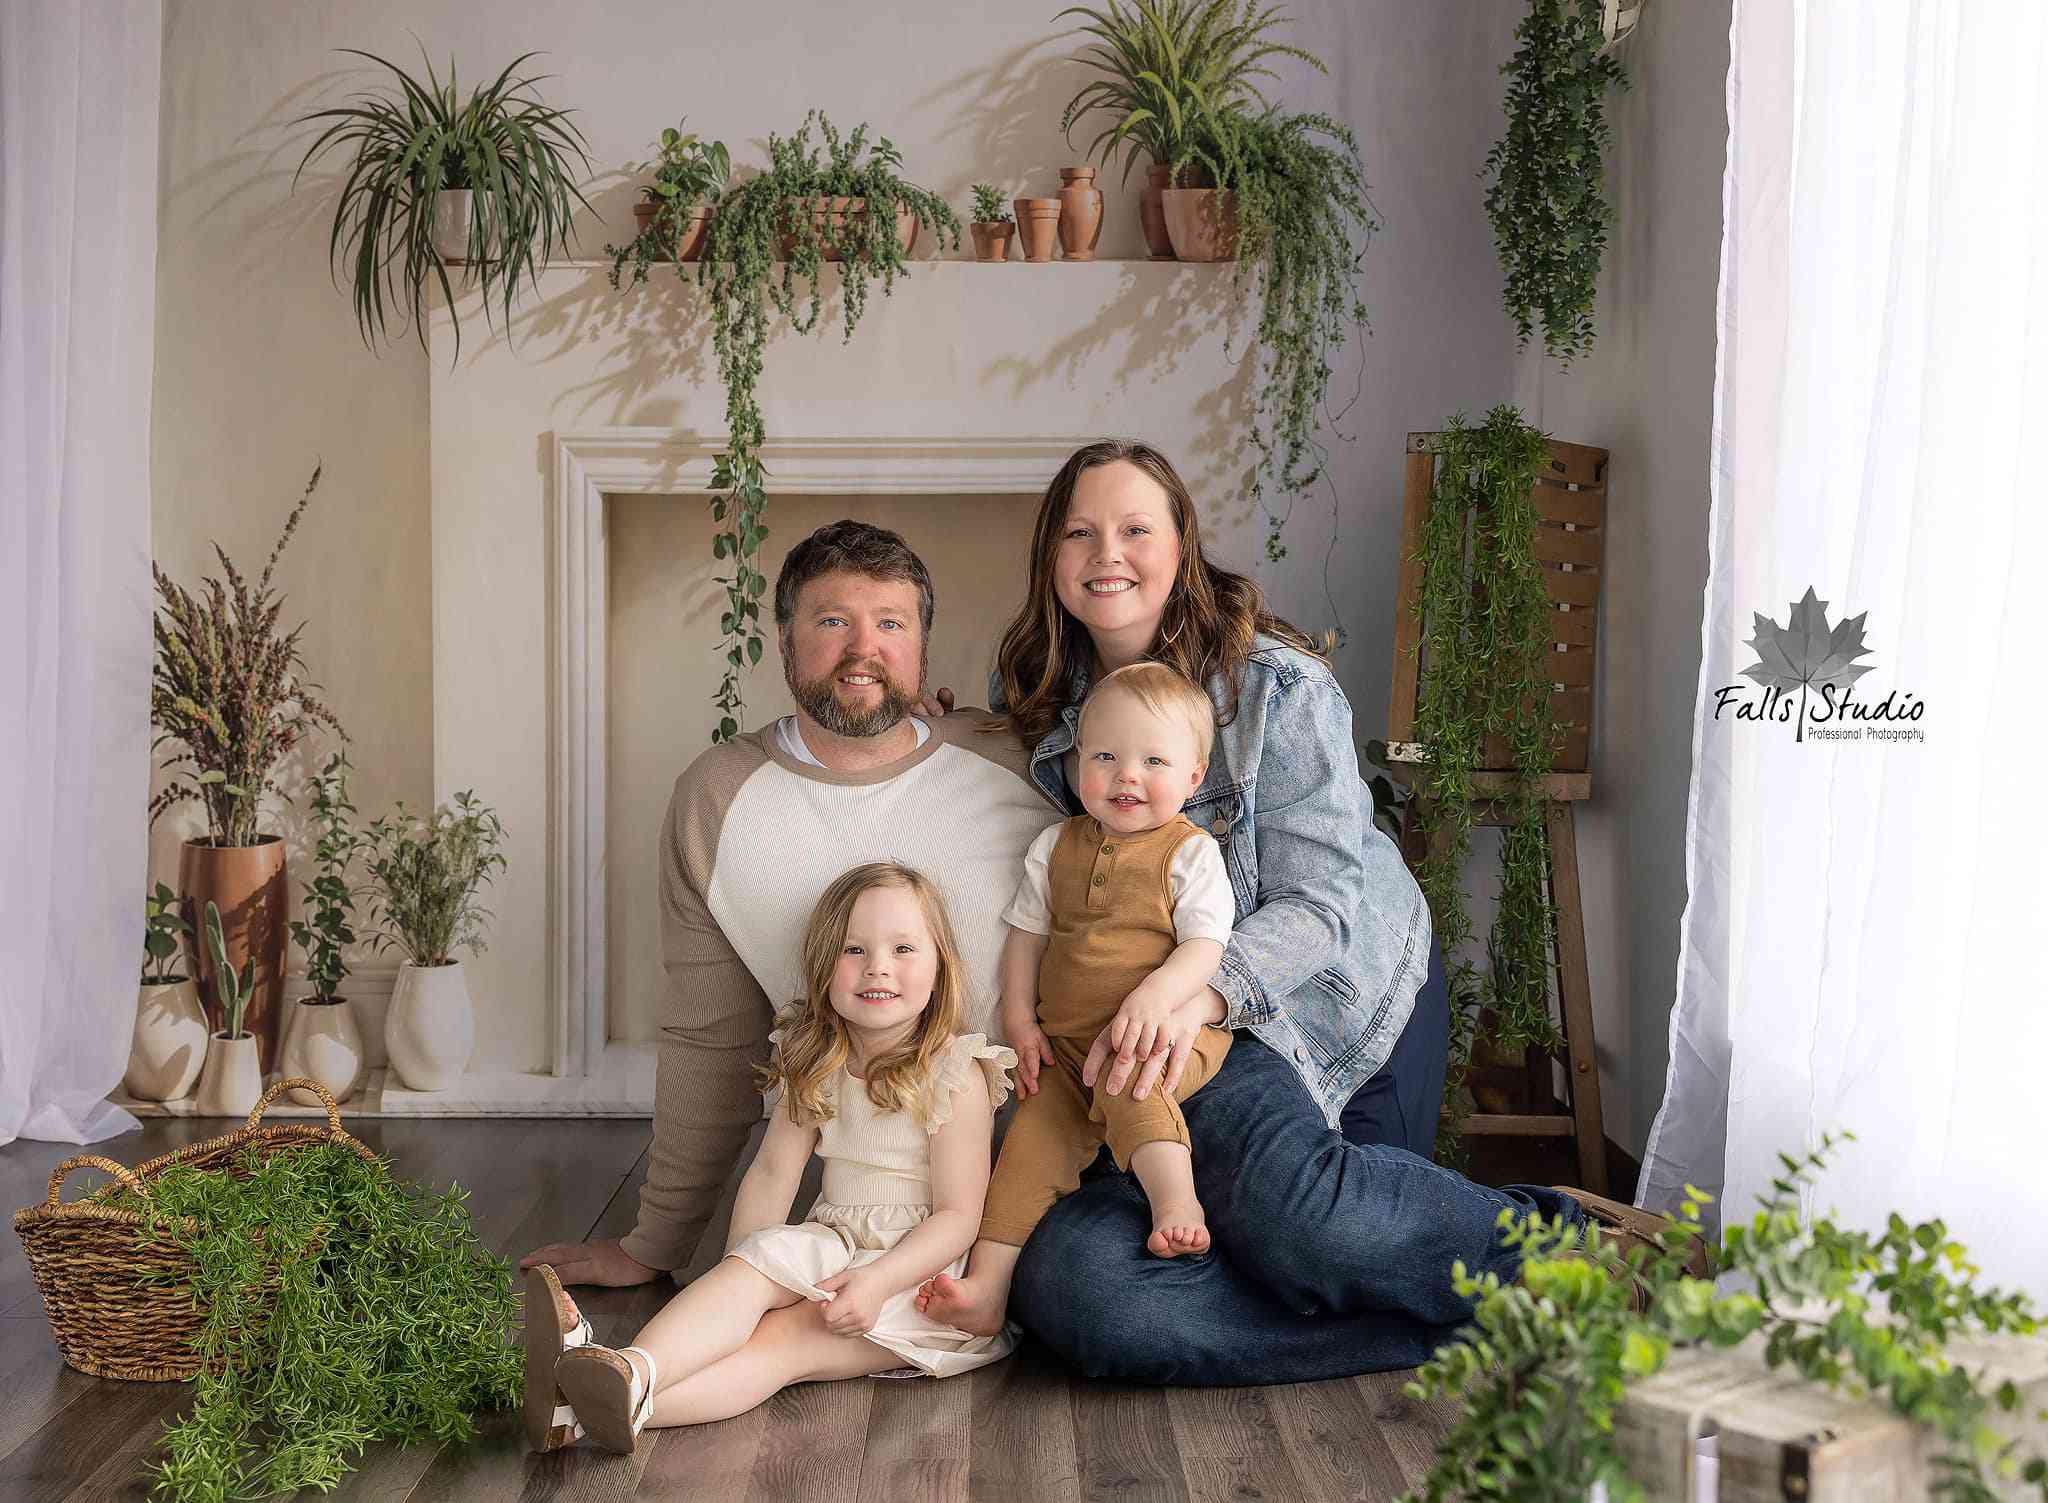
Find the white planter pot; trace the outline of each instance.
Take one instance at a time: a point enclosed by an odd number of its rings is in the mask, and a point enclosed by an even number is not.
[[[263,1080],[259,1053],[260,1041],[253,1033],[230,1039],[224,1033],[211,1034],[205,1062],[198,1085],[196,1104],[199,1116],[246,1118],[257,1104],[262,1094]]]
[[[424,967],[407,962],[401,969],[386,1023],[385,1043],[388,1060],[407,1088],[417,1091],[445,1090],[465,1072],[474,1042],[472,1011],[465,971],[460,962]]]
[[[433,248],[445,263],[466,265],[470,258],[470,236],[473,202],[472,189],[450,190],[436,192],[432,232]],[[482,249],[486,259],[496,254],[496,234]]]
[[[363,1039],[347,998],[324,1002],[307,997],[298,999],[293,1006],[279,1067],[280,1077],[305,1076],[321,1084],[337,1102],[346,1102],[360,1086],[366,1069]],[[324,1104],[315,1093],[296,1087],[287,1093],[293,1102],[314,1107]]]
[[[170,1101],[189,1095],[199,1078],[206,1058],[209,1028],[193,981],[180,978],[165,984],[145,984],[140,987],[129,1062],[122,1086],[133,1100]]]

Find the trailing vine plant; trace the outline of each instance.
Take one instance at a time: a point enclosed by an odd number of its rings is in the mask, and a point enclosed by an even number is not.
[[[1895,1213],[1877,1235],[1799,1216],[1798,1205],[1838,1140],[1830,1136],[1802,1159],[1780,1154],[1783,1171],[1749,1222],[1725,1230],[1718,1264],[1749,1287],[1727,1295],[1687,1271],[1707,1195],[1692,1188],[1658,1247],[1622,1252],[1596,1229],[1502,1211],[1503,1242],[1522,1258],[1517,1281],[1452,1268],[1453,1287],[1476,1304],[1472,1323],[1422,1367],[1407,1392],[1418,1399],[1455,1398],[1461,1411],[1426,1478],[1402,1503],[1496,1500],[1514,1503],[1580,1503],[1597,1481],[1614,1503],[1638,1503],[1646,1496],[1615,1446],[1615,1421],[1630,1383],[1660,1371],[1675,1348],[1734,1346],[1761,1332],[1768,1369],[1790,1366],[1806,1379],[1856,1399],[1877,1398],[1941,1437],[1929,1495],[1962,1503],[1994,1503],[1993,1481],[2019,1477],[2048,1503],[2048,1457],[2023,1454],[1997,1423],[2023,1424],[2025,1398],[2010,1381],[1997,1383],[1944,1355],[1950,1339],[1984,1333],[2036,1334],[2041,1322],[2024,1295],[1976,1287],[1977,1268],[1939,1219],[1911,1225]]]
[[[1501,71],[1511,78],[1505,101],[1506,131],[1487,156],[1483,175],[1492,179],[1485,200],[1505,278],[1504,300],[1525,346],[1540,319],[1546,352],[1567,364],[1590,349],[1595,333],[1592,312],[1610,212],[1603,189],[1602,162],[1611,135],[1603,111],[1608,86],[1628,87],[1617,60],[1605,54],[1600,0],[1532,0],[1516,33],[1518,49]]]
[[[719,743],[738,735],[743,704],[740,675],[759,663],[764,647],[760,608],[768,584],[758,565],[759,546],[766,537],[766,472],[759,455],[767,433],[756,395],[773,313],[787,318],[798,333],[810,333],[824,310],[821,270],[829,250],[840,263],[844,338],[850,341],[877,278],[886,297],[909,264],[896,227],[900,210],[947,248],[958,250],[962,224],[945,201],[901,178],[902,154],[886,136],[869,143],[866,124],[843,137],[822,114],[812,111],[792,137],[769,136],[769,168],[724,193],[696,270],[699,286],[708,292],[713,321],[713,346],[726,392],[727,447],[713,462],[714,558],[731,563],[732,573],[715,577],[727,595],[719,626],[724,672],[714,703],[720,714],[711,739]],[[862,212],[820,213],[812,199],[864,199]]]
[[[1546,663],[1550,607],[1533,547],[1537,518],[1529,493],[1547,453],[1544,436],[1503,403],[1477,429],[1455,414],[1435,437],[1435,478],[1423,530],[1421,668],[1414,733],[1427,752],[1417,776],[1417,820],[1429,848],[1418,872],[1447,970],[1451,1033],[1445,1104],[1452,1150],[1465,1114],[1463,1081],[1481,1031],[1501,1048],[1557,1048],[1563,1043],[1549,1008],[1549,963],[1556,923],[1548,889],[1548,845],[1542,779],[1552,768],[1559,738]],[[1506,740],[1513,759],[1513,821],[1502,830],[1502,888],[1488,944],[1489,969],[1483,977],[1465,954],[1472,932],[1463,885],[1476,799],[1474,780],[1490,735]]]
[[[1381,226],[1369,197],[1355,138],[1348,128],[1324,114],[1209,108],[1197,98],[1186,148],[1174,165],[1176,181],[1207,181],[1232,194],[1237,227],[1232,290],[1239,293],[1256,273],[1261,306],[1253,338],[1260,357],[1253,379],[1250,436],[1258,457],[1251,492],[1268,517],[1267,558],[1277,561],[1287,554],[1280,538],[1286,515],[1274,511],[1267,494],[1297,496],[1322,478],[1327,453],[1316,440],[1316,424],[1332,372],[1331,361],[1352,328],[1367,328],[1367,310],[1356,288],[1364,244]]]

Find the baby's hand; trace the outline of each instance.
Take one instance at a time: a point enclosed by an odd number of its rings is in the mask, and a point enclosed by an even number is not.
[[[861,1336],[872,1330],[889,1293],[864,1270],[851,1270],[820,1281],[817,1287],[831,1294],[831,1299],[821,1305],[821,1316],[826,1327],[838,1336]]]
[[[1040,1068],[1053,1066],[1056,1062],[1048,1039],[1033,1017],[1022,1020],[1013,1020],[1007,1027],[1011,1045],[1018,1056],[1018,1088],[1021,1097],[1038,1094]]]
[[[1149,1058],[1160,1042],[1162,1033],[1172,1024],[1184,998],[1171,997],[1148,983],[1141,984],[1130,993],[1109,1025],[1108,1033],[1110,1046],[1118,1053],[1127,1053],[1140,1060]]]

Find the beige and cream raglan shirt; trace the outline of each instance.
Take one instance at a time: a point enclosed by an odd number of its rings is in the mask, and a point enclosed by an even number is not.
[[[1001,917],[1016,888],[1019,866],[1036,836],[1061,817],[1027,781],[1028,758],[1012,734],[982,731],[988,712],[962,709],[928,722],[933,734],[902,760],[863,772],[841,772],[807,764],[785,751],[771,726],[707,750],[677,779],[660,841],[661,935],[668,990],[659,1046],[653,1141],[635,1229],[622,1245],[649,1268],[676,1269],[688,1264],[763,1107],[753,1071],[767,1059],[772,1014],[801,994],[800,941],[809,913],[825,887],[850,865],[891,858],[926,872],[942,891],[963,953],[967,981],[963,1029],[998,1037],[998,969],[1005,928]]]

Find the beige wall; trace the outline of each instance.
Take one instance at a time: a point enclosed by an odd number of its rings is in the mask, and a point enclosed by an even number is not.
[[[1558,437],[1607,446],[1612,453],[1593,760],[1595,799],[1579,811],[1579,845],[1608,1134],[1639,1155],[1662,1095],[1676,973],[1678,923],[1686,899],[1684,848],[1706,551],[1730,0],[1652,5],[1641,29],[1620,51],[1632,88],[1609,101],[1614,140],[1608,184],[1615,213],[1595,310],[1600,335],[1590,356],[1566,371],[1532,347],[1519,361],[1515,396],[1530,418]]]

